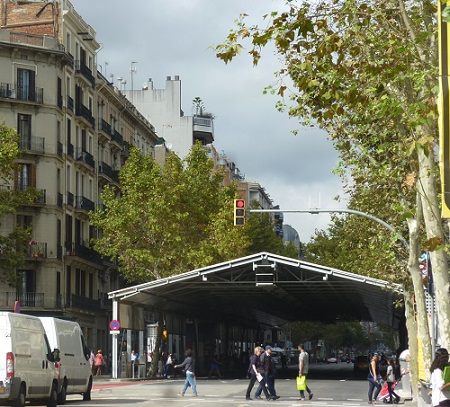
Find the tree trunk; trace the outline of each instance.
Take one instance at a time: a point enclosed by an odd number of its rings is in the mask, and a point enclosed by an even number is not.
[[[158,319],[159,325],[157,330],[157,334],[155,343],[155,347],[153,351],[153,356],[149,371],[149,377],[153,377],[152,378],[156,377],[158,370],[158,364],[160,357],[160,350],[162,337],[163,315],[162,311],[158,311]]]
[[[413,400],[418,400],[418,369],[417,356],[418,350],[417,333],[415,320],[414,315],[414,293],[410,292],[410,291],[406,289],[404,290],[405,308],[406,322],[408,333],[409,342],[408,345],[410,356],[409,365],[412,394]]]
[[[429,381],[430,377],[430,369],[432,354],[428,321],[424,286],[422,280],[422,274],[420,269],[418,260],[420,256],[419,225],[422,218],[422,210],[420,197],[417,195],[416,215],[416,219],[409,219],[408,223],[410,243],[408,265],[408,269],[413,285],[415,297],[417,332],[412,333],[419,337],[423,354],[425,375],[422,379]],[[411,358],[417,359],[417,353],[411,353]],[[414,319],[414,314],[411,315]]]
[[[435,179],[436,168],[433,150],[425,151],[420,145],[417,150],[418,151],[419,173],[419,180],[418,185],[421,196],[427,236],[428,239],[436,238],[440,239],[440,244],[444,245],[445,239],[437,195],[436,178]],[[450,311],[449,288],[449,278],[447,256],[443,249],[439,249],[430,252],[435,293],[438,324],[440,340],[440,347],[450,348]]]

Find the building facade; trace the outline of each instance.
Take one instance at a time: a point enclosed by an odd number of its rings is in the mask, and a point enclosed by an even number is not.
[[[20,277],[20,286],[11,287],[4,284],[0,286],[0,310],[11,311],[17,300],[26,312],[42,315],[49,314],[77,320],[81,325],[89,346],[108,350],[110,341],[108,324],[111,319],[111,305],[106,293],[121,286],[115,260],[102,258],[92,247],[91,241],[99,232],[89,223],[89,213],[101,207],[101,192],[106,185],[119,187],[118,170],[125,164],[131,145],[140,148],[144,154],[152,154],[162,165],[168,152],[162,139],[157,136],[154,128],[136,109],[126,97],[96,70],[96,53],[100,47],[95,38],[96,33],[77,13],[69,1],[41,2],[0,0],[0,116],[7,126],[16,129],[20,136],[20,146],[23,152],[16,164],[13,182],[1,188],[21,190],[36,188],[38,197],[33,204],[20,207],[15,215],[2,216],[0,224],[0,232],[5,234],[16,226],[31,227],[32,238],[25,249],[27,254],[26,266],[16,271]]]

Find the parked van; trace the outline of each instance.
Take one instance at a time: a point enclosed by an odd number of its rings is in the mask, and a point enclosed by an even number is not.
[[[51,348],[59,350],[59,363],[56,364],[59,370],[60,390],[58,397],[58,404],[65,404],[67,394],[82,394],[85,401],[91,400],[92,378],[92,374],[89,361],[90,351],[87,347],[80,327],[78,323],[51,317],[40,317],[46,332]]]
[[[3,356],[3,362],[0,361],[0,404],[16,407],[24,407],[26,400],[46,402],[48,407],[56,407],[58,395],[58,374],[54,362],[58,357],[58,352],[52,352],[42,324],[39,318],[18,313],[0,312],[0,352]]]

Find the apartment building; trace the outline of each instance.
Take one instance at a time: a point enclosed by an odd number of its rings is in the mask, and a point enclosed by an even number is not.
[[[23,153],[17,162],[13,183],[0,187],[25,190],[31,187],[38,189],[39,196],[32,205],[24,206],[13,216],[3,216],[0,220],[0,233],[6,233],[16,226],[31,226],[32,238],[26,248],[27,258],[25,268],[17,270],[21,283],[18,288],[0,285],[0,310],[12,310],[18,300],[23,311],[40,315],[49,314],[77,320],[82,327],[89,346],[108,350],[110,341],[108,325],[111,319],[111,306],[106,293],[121,286],[115,261],[101,257],[91,246],[90,239],[96,237],[98,232],[89,222],[89,212],[97,210],[101,205],[101,192],[106,185],[119,186],[118,171],[125,163],[131,146],[137,146],[146,154],[153,154],[162,165],[168,152],[163,140],[156,135],[155,129],[118,90],[96,70],[96,53],[99,49],[95,31],[77,13],[69,1],[61,0],[52,2],[0,0],[0,117],[8,127],[17,128]]]

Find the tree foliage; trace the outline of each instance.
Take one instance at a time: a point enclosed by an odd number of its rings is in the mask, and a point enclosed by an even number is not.
[[[101,230],[103,236],[94,242],[96,249],[105,256],[119,256],[121,274],[130,281],[147,281],[181,273],[200,267],[238,257],[245,253],[248,242],[242,229],[233,227],[233,199],[235,195],[235,187],[222,187],[223,175],[220,171],[212,171],[213,165],[202,146],[197,142],[183,163],[174,153],[170,155],[163,169],[150,157],[141,155],[139,150],[133,149],[125,166],[120,172],[120,191],[106,188],[101,197],[106,208],[92,215],[91,222]]]
[[[430,249],[436,288],[437,307],[442,344],[450,343],[450,307],[448,301],[449,280],[446,254],[443,250],[446,238],[439,214],[438,187],[439,180],[435,155],[438,138],[437,116],[438,64],[436,3],[428,0],[388,0],[384,2],[351,0],[315,2],[289,0],[284,11],[266,14],[264,28],[257,25],[248,26],[244,15],[238,20],[236,29],[232,30],[224,43],[216,47],[217,56],[228,63],[244,48],[243,43],[248,40],[255,65],[259,62],[262,49],[272,41],[283,64],[278,74],[281,81],[286,75],[290,80],[266,90],[284,96],[289,95],[289,102],[280,101],[278,109],[287,109],[290,115],[298,118],[301,124],[319,126],[328,132],[341,156],[340,173],[351,177],[346,189],[351,197],[351,207],[377,216],[401,231],[408,231],[414,244],[410,249],[407,269],[404,254],[396,255],[398,271],[395,276],[406,282],[418,272],[416,234],[424,233],[423,249]],[[359,219],[355,221],[349,216],[344,232],[349,237],[346,250],[350,267],[363,266],[362,270],[386,270],[371,252],[384,254],[383,234]],[[428,337],[422,333],[426,366],[428,361]],[[356,237],[357,245],[355,253],[351,251],[351,239]],[[423,286],[415,286],[416,298],[423,293]],[[364,242],[372,250],[364,250]]]
[[[20,156],[19,141],[19,137],[15,130],[7,127],[4,122],[0,124],[0,218],[3,222],[6,216],[15,214],[17,210],[22,204],[31,204],[36,197],[36,190],[31,188],[25,191],[17,191],[9,186],[13,180],[13,172],[15,164],[15,160]],[[1,281],[15,288],[17,282],[16,269],[24,266],[26,255],[27,244],[31,236],[29,228],[15,227],[10,232],[0,235],[1,267],[2,273],[0,276]]]

